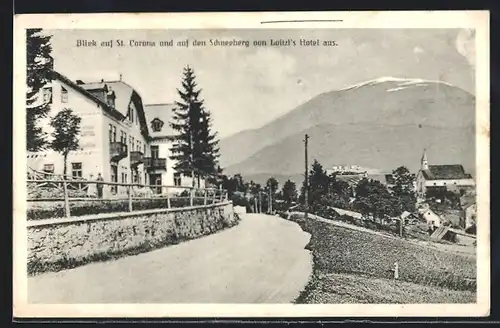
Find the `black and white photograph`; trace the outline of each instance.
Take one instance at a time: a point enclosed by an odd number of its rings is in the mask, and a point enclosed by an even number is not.
[[[239,305],[261,306],[272,315],[272,305],[287,305],[292,314],[307,305],[313,315],[366,314],[380,304],[390,316],[401,310],[401,315],[415,314],[409,306],[429,306],[446,313],[488,315],[489,308],[489,190],[489,163],[484,150],[489,150],[489,105],[485,67],[488,13],[480,12],[463,23],[443,14],[450,25],[429,22],[429,27],[379,26],[349,23],[349,13],[342,13],[343,22],[318,23],[318,27],[278,24],[284,15],[252,16],[257,26],[231,27],[237,14],[227,14],[216,24],[136,28],[125,24],[104,26],[52,24],[46,19],[16,26],[17,72],[15,78],[17,101],[14,193],[14,234],[15,271],[14,286],[19,309],[30,306],[63,305],[79,316],[87,307],[125,316],[120,307],[176,305],[195,311],[219,304],[227,315],[240,313]],[[162,316],[174,316],[166,307]]]

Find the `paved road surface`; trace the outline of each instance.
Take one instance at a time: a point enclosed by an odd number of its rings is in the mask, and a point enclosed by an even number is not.
[[[303,232],[297,224],[277,217],[258,214],[244,214],[240,223],[234,227],[209,236],[142,254],[101,263],[94,263],[74,269],[39,275],[28,279],[28,302],[33,303],[233,303],[289,303],[296,298],[307,282],[312,269],[310,252],[303,249],[310,237],[308,233]]]

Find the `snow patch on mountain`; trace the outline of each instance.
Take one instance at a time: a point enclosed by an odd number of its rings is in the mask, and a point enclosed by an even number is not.
[[[449,86],[453,86],[446,82],[442,81],[432,80],[428,80],[417,78],[401,78],[386,76],[388,77],[382,77],[375,79],[358,83],[338,90],[340,91],[344,91],[357,89],[364,86],[374,86],[374,85],[388,82],[397,83],[397,87],[391,88],[386,91],[390,92],[401,90],[407,87],[416,86],[426,86],[430,84],[437,83],[444,84]]]

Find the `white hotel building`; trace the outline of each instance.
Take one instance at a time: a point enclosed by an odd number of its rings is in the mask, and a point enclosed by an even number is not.
[[[71,108],[76,115],[81,116],[80,150],[71,152],[68,157],[68,175],[94,181],[100,172],[106,182],[136,183],[152,185],[191,186],[192,181],[190,177],[177,175],[173,168],[174,163],[169,159],[171,143],[166,138],[173,133],[168,123],[171,116],[173,104],[144,105],[143,100],[136,90],[122,80],[115,81],[85,82],[80,80],[72,81],[58,72],[53,71],[53,80],[41,90],[40,100],[51,104],[50,117],[54,116],[64,108]],[[63,156],[59,153],[49,150],[27,154],[27,166],[36,171],[58,174],[63,174]],[[105,193],[118,193],[125,192],[125,188],[106,188]],[[50,137],[51,130],[48,118],[41,124]],[[202,180],[201,187],[205,186]]]

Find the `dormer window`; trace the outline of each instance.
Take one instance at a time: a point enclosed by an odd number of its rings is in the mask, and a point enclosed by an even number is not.
[[[165,123],[161,120],[157,118],[156,118],[150,123],[152,124],[152,128],[154,132],[160,132],[164,124]]]
[[[114,90],[110,89],[112,88],[110,87],[105,90],[106,94],[106,101],[108,105],[114,107],[115,105],[115,95]]]

